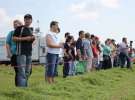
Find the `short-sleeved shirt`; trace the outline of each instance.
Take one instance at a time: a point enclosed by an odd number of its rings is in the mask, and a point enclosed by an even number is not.
[[[82,40],[82,46],[86,51],[87,56],[89,57],[93,57],[93,52],[92,51],[91,44],[90,40],[86,39]]]
[[[11,52],[14,56],[16,53],[16,44],[12,39],[14,32],[15,31],[10,31],[7,36],[6,41],[6,45],[7,43],[10,47]]]
[[[93,45],[92,48],[94,58],[96,58],[100,55],[98,54],[99,52],[96,45]]]
[[[78,50],[79,49],[81,53],[82,56],[84,52],[83,52],[82,39],[79,38],[76,43],[76,50]]]
[[[31,42],[27,41],[22,41],[20,42],[16,42],[17,50],[17,54],[24,55],[32,55],[32,43],[34,42],[29,41]],[[19,37],[23,37],[32,36],[33,34],[33,28],[29,28],[24,26],[20,26],[22,27],[18,27],[15,31],[13,36]]]
[[[81,49],[82,47],[82,39],[79,38],[76,43],[76,49]]]
[[[123,42],[121,43],[119,48],[120,52],[124,53],[128,55],[128,45],[125,43]]]
[[[57,33],[49,31],[46,36],[47,37],[48,35],[51,36],[53,44],[59,45],[60,43],[60,37]],[[52,48],[47,45],[47,53],[56,54],[60,54],[60,48]],[[47,40],[47,38],[45,39]]]
[[[105,55],[110,56],[111,52],[111,47],[107,45],[103,46],[103,55]]]

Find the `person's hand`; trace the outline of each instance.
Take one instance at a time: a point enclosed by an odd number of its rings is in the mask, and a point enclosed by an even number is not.
[[[35,40],[35,36],[27,36],[26,39],[28,41],[34,41]]]
[[[32,36],[32,41],[31,39],[32,43],[35,39],[35,36]]]

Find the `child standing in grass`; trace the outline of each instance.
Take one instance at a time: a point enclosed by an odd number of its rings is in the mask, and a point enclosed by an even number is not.
[[[64,45],[64,62],[63,73],[63,77],[66,78],[69,74],[69,72],[72,60],[73,56],[72,57],[71,50],[72,52],[71,46],[73,39],[73,37],[72,36],[68,36]]]

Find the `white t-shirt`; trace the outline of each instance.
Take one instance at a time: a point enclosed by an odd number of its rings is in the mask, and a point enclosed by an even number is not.
[[[127,54],[128,54],[128,47],[126,43],[123,42],[121,43],[119,48],[120,52]]]
[[[58,34],[53,32],[49,31],[46,36],[49,35],[51,36],[54,44],[59,45],[60,43],[60,39]],[[47,53],[56,54],[60,54],[60,48],[51,48],[46,45],[47,47]]]

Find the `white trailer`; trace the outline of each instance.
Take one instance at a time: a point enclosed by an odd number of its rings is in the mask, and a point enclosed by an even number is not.
[[[6,45],[6,38],[4,37],[0,37],[0,62],[6,62],[7,60],[7,63],[10,59],[7,58]]]
[[[42,64],[46,63],[46,58],[45,60],[46,56],[46,50],[45,41],[44,37],[43,37],[36,35],[35,36],[36,38],[34,42],[33,41],[32,49],[33,47],[32,52],[32,60],[33,62],[37,62]],[[0,37],[0,63],[3,63],[11,61],[10,60],[10,59],[7,58],[6,45],[6,37]]]

